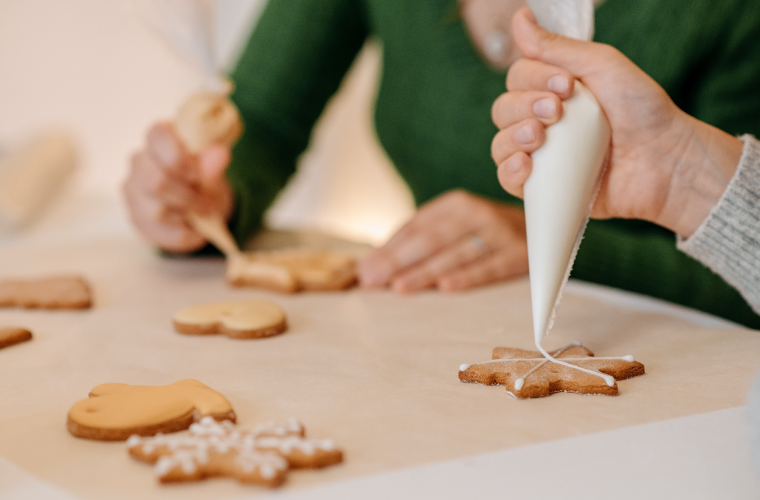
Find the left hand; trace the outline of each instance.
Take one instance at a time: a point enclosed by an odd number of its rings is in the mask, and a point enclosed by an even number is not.
[[[367,288],[391,287],[398,293],[410,293],[433,287],[446,291],[462,290],[527,274],[528,263],[524,213],[520,208],[507,204],[490,201],[461,190],[456,190],[444,194],[423,205],[409,222],[402,227],[383,247],[374,250],[358,263],[359,284]]]

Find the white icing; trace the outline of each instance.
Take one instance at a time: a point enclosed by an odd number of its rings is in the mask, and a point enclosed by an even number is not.
[[[142,442],[142,440],[141,436],[135,434],[135,435],[130,436],[126,442],[127,447],[130,448],[134,447],[138,445]]]
[[[336,449],[332,440],[320,439],[309,439],[302,437],[303,427],[296,419],[290,419],[284,426],[271,423],[262,425],[249,432],[238,430],[236,426],[228,421],[217,422],[212,417],[205,417],[192,425],[186,435],[168,435],[158,434],[152,438],[130,437],[128,444],[131,448],[141,446],[143,453],[150,455],[154,453],[161,455],[154,468],[156,474],[162,478],[179,467],[186,476],[196,473],[200,466],[210,463],[211,453],[222,455],[234,453],[234,463],[245,474],[258,473],[263,479],[272,479],[281,471],[287,470],[289,464],[285,458],[295,450],[307,455],[314,455],[318,450],[331,451]]]
[[[593,356],[581,357],[569,357],[556,359],[561,353],[572,347],[577,347],[582,345],[579,341],[575,341],[555,351],[550,356],[537,341],[536,345],[539,350],[544,356],[544,358],[503,358],[490,360],[474,364],[477,365],[496,363],[523,362],[539,362],[524,375],[515,380],[514,386],[515,390],[519,392],[523,387],[527,377],[547,362],[551,362],[582,371],[602,378],[608,386],[612,387],[615,382],[614,377],[592,370],[569,363],[576,362],[602,360],[622,360],[630,362],[634,362],[634,357],[630,355],[619,357],[597,357]],[[473,365],[463,364],[458,368],[461,372]],[[514,394],[508,391],[511,395],[516,397]]]
[[[537,340],[536,345],[539,350],[549,361],[587,373],[592,375],[601,377],[605,381],[608,386],[612,387],[615,383],[614,378],[608,375],[603,374],[595,370],[592,370],[568,363],[557,359],[552,356],[545,351],[541,345],[541,341]]]

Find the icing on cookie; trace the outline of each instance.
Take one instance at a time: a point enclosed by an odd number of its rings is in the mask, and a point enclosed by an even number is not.
[[[537,362],[528,372],[515,380],[514,385],[515,390],[520,391],[524,385],[526,378],[541,367],[548,362],[553,362],[589,373],[593,375],[599,376],[604,379],[608,386],[612,387],[615,381],[614,377],[599,372],[594,370],[590,370],[570,363],[576,360],[576,362],[597,360],[622,360],[630,362],[634,362],[634,357],[630,355],[619,357],[594,357],[562,358],[562,362],[554,358],[571,348],[581,346],[580,342],[576,341],[555,351],[550,355],[541,351],[545,358],[506,358],[494,359],[473,364],[461,364],[458,371],[463,372],[473,366],[496,363],[525,362]]]
[[[232,407],[224,396],[196,380],[186,379],[164,386],[141,386],[116,383],[101,384],[92,389],[90,398],[76,402],[69,411],[69,419],[82,426],[101,429],[128,429],[152,426],[177,419],[194,412],[200,416],[211,415],[222,417],[226,415],[234,415]]]
[[[285,320],[285,315],[281,308],[272,302],[261,300],[245,300],[224,302],[188,307],[181,310],[175,315],[174,320],[177,323],[207,327],[220,323],[225,327],[234,330],[257,330],[280,324]]]
[[[535,344],[539,351],[548,361],[581,371],[596,376],[601,377],[609,387],[614,386],[616,380],[612,376],[601,373],[597,371],[588,369],[557,359],[551,355],[542,347],[541,343],[537,338]],[[577,341],[561,350],[564,350],[575,345],[581,345]]]
[[[127,442],[130,454],[143,461],[155,462],[154,471],[159,478],[175,475],[180,471],[188,477],[204,470],[206,465],[211,473],[237,477],[257,474],[265,480],[279,479],[289,467],[298,466],[317,467],[334,464],[341,460],[342,455],[331,440],[321,439],[308,439],[302,436],[304,432],[303,426],[293,418],[284,425],[266,424],[249,431],[239,429],[229,421],[218,422],[209,417],[204,417],[200,422],[193,424],[186,435],[158,435],[147,438],[132,435]],[[309,458],[291,457],[294,452],[298,452]]]
[[[328,290],[341,289],[351,285],[355,279],[355,259],[350,255],[334,252],[311,250],[283,250],[274,252],[256,252],[240,254],[227,261],[227,279],[231,284],[241,286],[260,286],[290,293],[302,290]]]

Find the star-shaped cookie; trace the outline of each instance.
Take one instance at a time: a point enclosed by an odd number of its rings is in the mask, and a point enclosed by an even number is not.
[[[557,359],[575,366],[599,373],[590,373],[556,363],[546,358],[540,352],[513,348],[496,347],[493,351],[492,360],[470,365],[464,364],[460,366],[459,379],[464,382],[477,383],[488,385],[504,385],[509,393],[519,399],[542,397],[558,392],[570,392],[584,394],[618,395],[618,385],[608,377],[610,384],[605,380],[604,375],[610,376],[617,380],[622,380],[644,374],[644,365],[633,360],[633,356],[615,357],[594,357],[593,352],[578,343],[573,343],[549,354]]]

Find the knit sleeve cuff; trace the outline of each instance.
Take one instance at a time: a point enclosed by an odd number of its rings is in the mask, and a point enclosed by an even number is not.
[[[745,135],[740,138],[744,144],[742,155],[737,170],[717,204],[713,208],[706,219],[688,239],[678,237],[677,248],[698,260],[718,274],[728,283],[739,291],[755,312],[760,313],[760,141],[749,135]]]

